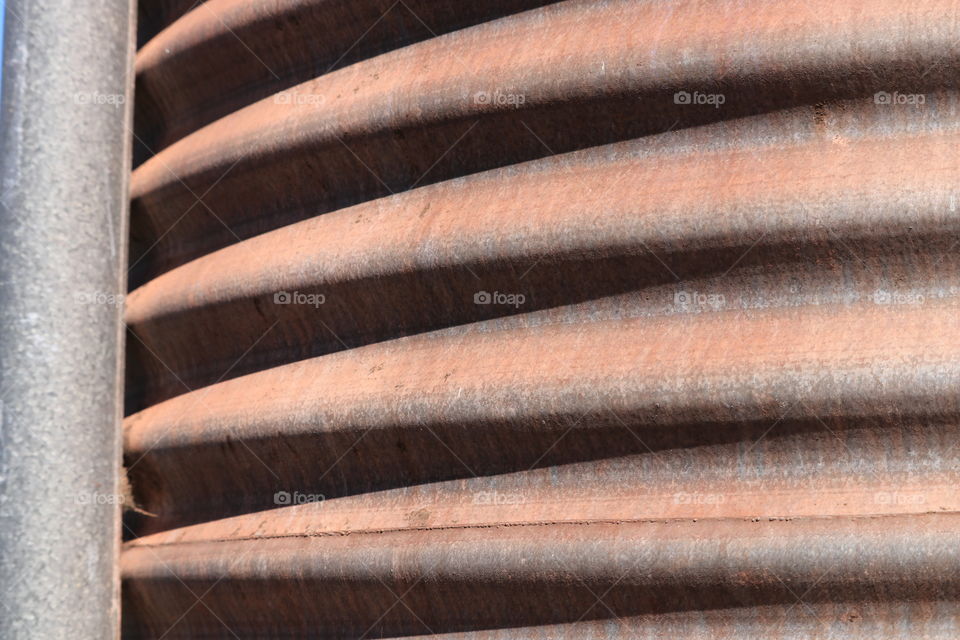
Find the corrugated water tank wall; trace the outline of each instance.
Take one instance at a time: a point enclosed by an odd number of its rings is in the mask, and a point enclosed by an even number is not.
[[[126,638],[517,638],[863,639],[960,637],[960,212],[960,0],[263,0],[141,0],[132,208],[125,460],[142,513],[128,515],[122,565]]]

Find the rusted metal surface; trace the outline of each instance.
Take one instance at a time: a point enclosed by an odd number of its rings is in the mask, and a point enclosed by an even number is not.
[[[956,43],[956,29],[941,17],[954,11],[954,0],[930,0],[905,7],[897,0],[806,0],[788,11],[783,4],[766,2],[620,2],[567,2],[430,39],[316,78],[291,89],[284,100],[273,96],[230,115],[173,144],[134,172],[132,188],[133,274],[137,283],[223,246],[285,224],[419,185],[578,148],[789,107],[872,94],[897,87],[899,92],[919,93],[953,85],[958,62],[941,58]],[[694,95],[723,93],[723,106],[677,104],[674,95],[681,90]],[[752,33],[749,48],[744,48],[743,33]]]
[[[421,40],[545,4],[548,0],[500,0],[496,2],[463,2],[459,0],[328,0],[293,0],[269,6],[245,0],[212,0],[185,16],[143,46],[137,61],[137,128],[145,134],[140,151],[148,157],[195,130],[238,109],[336,69]],[[277,101],[294,100],[294,94],[280,93]],[[324,99],[314,96],[306,100],[316,107]]]
[[[127,320],[140,339],[130,346],[145,369],[127,391],[132,410],[217,381],[234,362],[228,377],[389,338],[509,315],[524,323],[583,321],[597,317],[675,314],[719,307],[675,304],[677,293],[699,291],[722,297],[727,308],[870,301],[877,292],[901,290],[935,299],[958,291],[956,256],[948,251],[954,225],[949,212],[960,167],[957,131],[912,108],[891,117],[871,101],[820,109],[822,122],[811,108],[570,154],[419,189],[303,221],[204,257],[155,279],[130,295]],[[525,296],[521,306],[473,304],[478,290],[511,292]],[[323,296],[323,304],[275,304],[277,291]],[[956,95],[940,94],[929,100],[939,108],[956,109]],[[926,251],[915,254],[917,242],[929,243]],[[798,279],[806,282],[803,293],[795,293]],[[909,262],[892,258],[911,251]]]
[[[960,528],[957,515],[771,522],[699,521],[467,528],[327,537],[259,538],[150,547],[147,539],[130,546],[124,558],[124,571],[137,597],[170,611],[187,610],[201,592],[208,608],[192,607],[182,624],[200,634],[218,634],[224,629],[217,617],[227,618],[239,637],[285,637],[291,628],[318,629],[329,638],[387,637],[450,629],[519,627],[533,619],[552,623],[575,622],[582,617],[610,617],[609,630],[628,638],[616,616],[687,613],[688,624],[693,612],[728,610],[714,622],[739,623],[769,617],[752,637],[807,637],[771,623],[790,616],[785,607],[797,608],[800,593],[813,605],[832,604],[844,614],[834,627],[856,629],[861,607],[882,599],[923,611],[904,625],[871,621],[870,627],[892,631],[938,625],[957,631],[956,612],[937,604],[958,598],[960,555],[956,543]],[[264,599],[277,603],[270,617],[246,603]],[[605,607],[596,608],[598,594],[604,594]],[[766,616],[755,610],[774,609]]]
[[[768,464],[789,465],[795,452],[740,451],[740,438],[758,438],[780,418],[791,418],[815,440],[830,431],[819,420],[849,423],[878,421],[909,430],[910,420],[946,419],[958,410],[952,391],[960,381],[957,306],[931,303],[908,313],[875,306],[841,309],[819,307],[751,313],[725,312],[661,319],[612,320],[460,335],[406,338],[269,370],[193,392],[145,410],[127,420],[126,450],[143,468],[164,479],[161,495],[145,496],[147,507],[189,522],[212,512],[222,516],[233,510],[267,508],[278,491],[294,488],[331,497],[470,474],[483,476],[539,466],[701,444],[726,445],[724,462],[708,464],[716,453],[694,450],[688,463],[702,474],[712,467],[727,482],[770,473]],[[677,472],[640,457],[638,472],[661,484]],[[688,483],[663,492],[693,491],[703,479],[691,472]],[[898,335],[894,345],[876,338],[882,335]],[[891,456],[910,457],[890,444]],[[224,466],[243,473],[215,473]],[[198,482],[210,490],[197,493]]]
[[[158,34],[192,9],[203,5],[208,0],[140,0],[138,3],[137,32],[138,49],[141,48]]]
[[[169,24],[139,51],[139,135],[159,151],[134,171],[132,279],[125,455],[139,503],[151,515],[132,518],[123,555],[127,637],[769,638],[953,638],[960,635],[960,492],[960,269],[957,201],[960,196],[960,32],[957,0],[646,1],[480,2],[465,8],[446,1],[251,3],[211,0]]]

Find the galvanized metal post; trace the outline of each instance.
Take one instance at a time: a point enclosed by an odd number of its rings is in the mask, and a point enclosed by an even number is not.
[[[4,638],[112,638],[119,634],[117,553],[119,544],[120,382],[122,343],[121,312],[125,279],[133,14],[131,0],[7,0],[0,156],[0,399],[4,413],[0,433],[0,636]]]

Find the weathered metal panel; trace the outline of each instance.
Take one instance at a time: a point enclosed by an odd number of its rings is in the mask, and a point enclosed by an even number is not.
[[[122,563],[128,637],[771,638],[954,638],[959,630],[960,262],[957,255],[960,160],[960,2],[684,0],[453,3],[301,0],[273,5],[210,0],[170,24],[139,51],[139,136],[157,149],[133,174],[133,280],[125,454],[144,515],[132,518]]]

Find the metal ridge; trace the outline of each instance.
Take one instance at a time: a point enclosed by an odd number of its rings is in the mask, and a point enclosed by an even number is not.
[[[452,3],[447,0],[350,0],[295,0],[268,7],[240,0],[210,0],[147,43],[137,55],[138,110],[137,130],[147,137],[141,140],[150,156],[186,135],[242,107],[333,70],[393,49],[506,15],[548,4],[548,0],[507,0],[494,3]],[[237,59],[249,59],[250,64],[237,64]]]
[[[131,351],[143,362],[143,387],[131,389],[133,403],[156,402],[218,380],[225,368],[245,353],[245,363],[230,372],[235,375],[378,340],[484,320],[509,308],[474,304],[474,293],[512,287],[524,300],[513,312],[528,312],[581,301],[589,290],[596,301],[624,287],[604,291],[592,277],[577,287],[599,260],[630,260],[639,265],[659,257],[652,276],[638,270],[629,289],[639,290],[670,274],[696,254],[716,255],[758,247],[813,246],[839,241],[848,261],[872,260],[899,251],[893,238],[930,239],[957,230],[956,221],[943,213],[957,197],[953,184],[960,173],[956,132],[896,133],[884,128],[873,139],[861,127],[859,139],[826,132],[801,142],[735,146],[711,152],[683,152],[681,134],[666,134],[676,146],[653,152],[644,140],[552,158],[428,187],[324,215],[264,234],[203,257],[154,279],[131,294],[125,319],[138,338]],[[847,285],[847,292],[867,297],[898,287],[898,270],[891,264],[887,281]],[[375,284],[379,300],[394,300],[389,316],[362,309],[358,290]],[[916,296],[958,285],[942,268],[927,289],[918,274],[912,290]],[[562,275],[568,283],[557,297],[535,268]],[[313,296],[317,304],[297,304],[290,295]],[[753,287],[770,298],[780,287]],[[299,326],[295,341],[284,329]],[[721,259],[715,268],[727,272],[729,264]],[[748,263],[728,275],[734,281]]]
[[[415,44],[322,76],[289,90],[290,101],[268,98],[236,112],[184,138],[139,167],[132,178],[132,205],[138,282],[235,241],[313,215],[423,184],[579,148],[803,104],[872,95],[878,91],[930,91],[949,85],[957,61],[938,62],[935,53],[951,45],[956,35],[937,18],[954,6],[948,0],[928,0],[906,11],[893,0],[873,1],[865,13],[857,2],[808,1],[811,10],[786,19],[781,8],[763,1],[729,11],[730,30],[717,34],[702,18],[699,3],[567,3],[520,14]],[[728,95],[723,106],[677,104],[675,94],[682,91]],[[744,52],[737,28],[759,22],[767,24]],[[797,56],[822,42],[845,43],[815,56]],[[514,40],[524,40],[525,47],[505,60],[498,53]],[[652,44],[641,36],[668,19],[670,25]],[[523,95],[523,105],[489,96]],[[914,70],[918,67],[930,67],[920,81]]]
[[[384,534],[381,542],[342,537],[211,543],[204,546],[130,548],[124,556],[124,574],[137,585],[128,597],[162,606],[170,618],[157,620],[159,629],[197,598],[190,591],[204,592],[209,610],[190,610],[188,626],[200,632],[219,630],[214,611],[230,619],[237,633],[283,634],[292,629],[323,628],[331,638],[357,637],[370,628],[378,635],[403,635],[441,628],[462,629],[483,623],[489,628],[572,622],[603,593],[607,606],[619,616],[734,608],[747,600],[755,606],[795,607],[799,591],[815,604],[873,602],[880,596],[891,602],[933,603],[957,596],[957,516],[953,514],[896,518],[731,522],[715,521],[606,525],[567,525],[435,532],[429,541],[416,534]],[[305,588],[325,594],[321,600],[296,600]],[[389,607],[402,592],[405,607]],[[219,577],[229,588],[210,588]],[[469,607],[457,606],[466,597],[475,603]],[[173,569],[183,585],[170,576]]]
[[[909,417],[951,423],[959,413],[954,389],[960,375],[958,346],[950,336],[959,328],[954,301],[929,302],[917,309],[895,311],[872,304],[845,308],[815,307],[552,325],[487,333],[412,337],[283,366],[197,390],[152,407],[126,419],[125,451],[137,474],[146,474],[144,503],[182,523],[269,507],[277,491],[295,489],[332,497],[413,484],[644,452],[653,448],[690,447],[739,436],[757,439],[785,419],[821,430],[825,420],[900,425]],[[744,431],[695,425],[754,425]],[[242,474],[220,474],[222,466],[245,469]],[[898,335],[896,342],[874,340],[881,335]],[[893,410],[900,418],[882,418]]]

